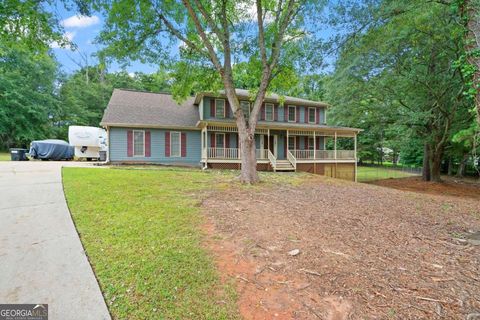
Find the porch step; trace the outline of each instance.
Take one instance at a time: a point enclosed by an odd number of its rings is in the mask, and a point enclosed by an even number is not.
[[[291,163],[287,160],[277,160],[276,164],[275,171],[295,171],[295,169]]]

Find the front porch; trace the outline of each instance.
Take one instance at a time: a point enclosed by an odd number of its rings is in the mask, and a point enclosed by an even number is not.
[[[337,130],[333,128],[318,128],[306,130],[271,128],[257,128],[255,137],[257,161],[263,168],[265,164],[274,171],[296,171],[298,165],[303,164],[326,163],[347,163],[356,164],[356,132],[341,129]],[[202,129],[201,141],[202,155],[201,161],[206,167],[210,164],[241,164],[238,135],[236,125],[214,125],[206,124]]]

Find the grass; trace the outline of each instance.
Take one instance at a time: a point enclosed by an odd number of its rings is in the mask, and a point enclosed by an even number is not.
[[[115,319],[233,319],[238,317],[233,284],[221,284],[212,258],[202,244],[202,216],[199,212],[200,194],[211,188],[218,173],[184,169],[164,169],[154,170],[147,167],[142,169],[131,168],[127,169],[63,168],[63,178],[66,197],[79,234],[98,279],[110,312]],[[221,176],[234,179],[232,172],[224,172]]]
[[[409,177],[415,175],[409,172],[381,167],[372,167],[358,166],[357,169],[358,170],[357,177],[357,181],[361,182],[365,182],[384,179]]]
[[[10,153],[4,152],[0,152],[0,161],[10,161],[11,157],[10,158]]]

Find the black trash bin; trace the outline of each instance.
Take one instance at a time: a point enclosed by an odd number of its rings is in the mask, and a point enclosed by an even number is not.
[[[27,149],[17,148],[11,148],[10,151],[11,157],[11,161],[27,161],[28,159],[26,156],[26,155],[28,151]]]

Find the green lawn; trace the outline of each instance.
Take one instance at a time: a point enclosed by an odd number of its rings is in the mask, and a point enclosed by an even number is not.
[[[179,169],[146,169],[63,168],[63,178],[66,197],[79,234],[98,279],[110,312],[115,319],[233,319],[238,317],[233,284],[221,284],[213,260],[202,244],[202,216],[199,212],[200,195],[212,186],[214,179],[220,175],[234,178],[233,173],[203,172],[199,170]]]
[[[357,169],[358,170],[357,175],[357,182],[365,182],[384,179],[395,178],[400,178],[407,177],[415,175],[410,172],[391,169],[380,167],[372,167],[358,166]]]
[[[4,152],[0,152],[0,161],[10,161],[10,153]]]

